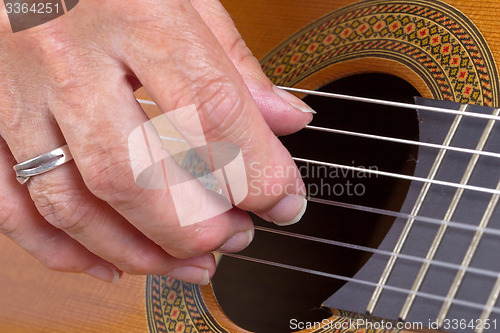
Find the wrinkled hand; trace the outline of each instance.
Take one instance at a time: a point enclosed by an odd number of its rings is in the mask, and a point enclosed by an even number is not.
[[[215,263],[211,251],[218,249],[232,252],[244,249],[253,238],[253,223],[244,210],[251,211],[268,220],[280,224],[295,222],[305,210],[304,186],[298,174],[277,171],[296,167],[290,155],[275,136],[295,132],[312,120],[311,110],[297,98],[277,90],[262,72],[258,63],[246,47],[228,15],[217,0],[105,0],[82,0],[73,10],[54,20],[34,28],[16,33],[4,28],[0,37],[0,160],[0,230],[51,269],[72,272],[83,272],[106,281],[117,281],[121,273],[169,275],[189,282],[206,284],[215,271]],[[148,119],[132,94],[142,84],[163,112],[195,104],[208,142],[233,142],[241,148],[249,180],[261,190],[259,195],[249,194],[238,207],[203,222],[184,227],[180,226],[168,188],[163,190],[146,189],[136,185],[130,163],[127,141],[129,134]],[[46,173],[32,177],[25,186],[18,184],[11,166],[66,144],[70,147],[74,160]],[[195,200],[198,193],[186,193],[185,201]],[[278,193],[270,187],[288,189]]]

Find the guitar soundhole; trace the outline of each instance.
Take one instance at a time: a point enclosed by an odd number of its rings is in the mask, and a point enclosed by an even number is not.
[[[224,257],[213,280],[216,296],[227,316],[242,328],[261,333],[292,332],[301,323],[319,322],[330,316],[330,312],[321,306],[322,302],[342,286],[345,282],[330,278]],[[409,174],[413,174],[418,150],[412,146],[314,131],[305,129],[296,134],[281,138],[293,156],[377,170]],[[399,211],[409,186],[408,182],[395,180],[384,177],[310,165],[298,164],[310,195],[318,198]],[[318,112],[311,125],[414,140],[418,140],[418,124],[416,111],[308,96],[304,100]],[[352,277],[369,258],[371,254],[340,247],[257,231],[253,243],[242,254],[249,256],[323,272]],[[377,247],[391,226],[394,219],[370,213],[309,202],[308,210],[301,222],[293,226],[276,229],[370,247]],[[406,102],[411,102],[418,93],[412,86],[397,77],[379,74],[363,74],[342,79],[325,86],[320,90],[354,95]],[[254,217],[255,224],[275,229],[271,224]]]

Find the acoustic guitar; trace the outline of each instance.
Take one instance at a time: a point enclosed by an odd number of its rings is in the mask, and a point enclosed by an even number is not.
[[[265,72],[276,85],[302,89],[294,91],[318,111],[312,123],[300,133],[282,139],[296,160],[308,188],[309,209],[299,225],[277,229],[255,218],[257,234],[252,245],[240,254],[223,254],[212,286],[201,287],[163,276],[123,276],[118,285],[106,284],[85,276],[49,271],[4,236],[0,236],[0,332],[108,332],[112,333],[221,332],[336,332],[340,333],[441,331],[450,332],[497,332],[500,328],[500,211],[497,207],[500,194],[500,171],[499,86],[500,37],[497,22],[500,15],[500,4],[492,0],[476,1],[386,0],[356,1],[222,0],[250,48],[259,59]],[[193,168],[196,158],[186,158],[185,168]],[[137,98],[148,99],[144,91],[138,90]],[[144,104],[144,110],[154,113],[154,106]]]

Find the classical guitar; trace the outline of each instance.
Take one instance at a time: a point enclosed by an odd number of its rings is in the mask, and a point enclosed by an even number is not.
[[[223,254],[212,286],[200,287],[162,276],[124,276],[118,285],[108,285],[84,276],[48,271],[9,240],[0,236],[0,332],[154,332],[335,332],[413,332],[438,329],[447,332],[497,332],[500,328],[500,210],[497,206],[500,195],[500,138],[499,79],[500,43],[497,20],[500,15],[500,4],[494,1],[373,0],[360,2],[351,0],[294,2],[282,0],[223,0],[224,5],[232,15],[248,46],[260,60],[265,72],[277,86],[290,87],[318,111],[311,125],[297,134],[282,139],[295,158],[308,188],[309,210],[299,225],[276,229],[256,219],[256,241],[241,254]],[[184,167],[193,169],[197,162],[196,156],[186,156]],[[144,91],[137,91],[137,98],[148,99]],[[144,104],[144,110],[154,113],[154,106]]]

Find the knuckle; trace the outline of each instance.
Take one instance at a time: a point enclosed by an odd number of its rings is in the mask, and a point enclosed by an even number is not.
[[[86,217],[90,210],[86,206],[82,204],[81,195],[80,191],[76,189],[68,189],[63,186],[52,185],[51,187],[42,186],[32,181],[30,185],[32,189],[31,194],[39,213],[51,224],[58,228],[74,234],[82,232],[86,227]]]
[[[199,81],[204,81],[196,90],[198,91],[197,98],[197,107],[203,112],[200,112],[200,120],[203,126],[205,136],[209,139],[213,138],[218,140],[222,137],[226,140],[233,140],[237,143],[250,124],[251,117],[246,117],[243,111],[246,109],[245,101],[235,85],[229,81],[228,77],[216,77],[211,79],[204,79]]]
[[[228,50],[228,53],[232,55],[233,61],[238,64],[244,62],[248,60],[256,61],[251,51],[247,46],[246,42],[243,40],[241,36],[238,36],[233,42],[230,46]]]
[[[98,69],[102,60],[98,49],[87,44],[80,39],[76,39],[73,34],[69,32],[70,28],[63,24],[56,24],[52,23],[43,28],[33,32],[28,35],[30,45],[37,49],[38,55],[36,60],[43,79],[49,88],[47,93],[65,97],[65,103],[77,105],[81,104],[82,89],[86,89],[90,84],[98,79]]]
[[[137,192],[138,188],[134,180],[129,159],[121,156],[127,156],[127,153],[122,154],[116,153],[111,153],[100,150],[91,154],[84,154],[88,156],[83,158],[83,162],[86,166],[82,174],[87,186],[92,193],[100,199],[110,203],[119,204],[135,201],[138,195]]]
[[[78,48],[72,40],[73,40],[63,28],[57,25],[54,25],[45,29],[38,31],[32,35],[33,43],[39,51],[39,58],[43,61],[47,75],[53,87],[59,89],[74,88],[79,78],[77,67],[80,67],[81,57],[78,52]]]

